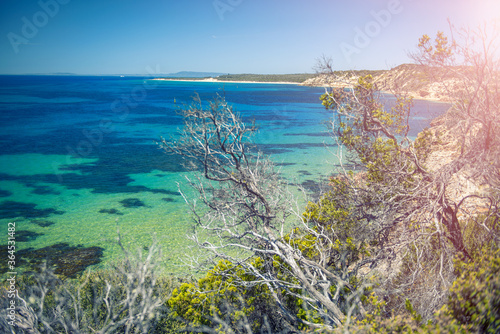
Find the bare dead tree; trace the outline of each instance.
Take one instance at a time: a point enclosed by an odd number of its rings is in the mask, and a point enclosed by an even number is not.
[[[348,312],[359,314],[364,312],[359,299],[364,288],[352,286],[349,280],[353,271],[344,266],[338,271],[333,264],[342,260],[333,256],[338,235],[330,228],[316,224],[311,220],[303,218],[301,209],[284,180],[279,175],[272,161],[258,153],[249,138],[257,129],[255,125],[245,125],[227,102],[220,98],[204,106],[197,96],[194,104],[181,111],[185,121],[180,138],[172,141],[163,140],[162,145],[165,150],[185,157],[187,164],[199,172],[198,176],[187,180],[197,192],[201,205],[195,200],[185,199],[190,204],[194,219],[195,231],[191,238],[203,249],[209,250],[215,258],[227,260],[245,270],[253,279],[243,281],[233,276],[234,283],[245,286],[266,285],[279,306],[283,317],[292,322],[305,324],[312,327],[332,328],[341,324]],[[324,324],[316,324],[310,321],[299,319],[286,305],[283,295],[292,295],[303,300],[308,306],[323,318]],[[309,253],[301,249],[302,237],[314,239]],[[257,257],[264,259],[264,265],[256,265],[253,260]],[[350,292],[341,297],[340,292],[346,290]]]

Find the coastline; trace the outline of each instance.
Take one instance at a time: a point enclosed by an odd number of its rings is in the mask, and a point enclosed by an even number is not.
[[[432,102],[445,103],[451,103],[451,101],[448,97],[444,96],[440,96],[438,97],[431,94],[424,96],[419,95],[417,91],[407,91],[409,92],[404,92],[415,100],[420,100]],[[307,83],[301,83],[300,86],[316,87],[327,88],[353,88],[353,86],[348,84],[343,83],[339,84],[319,83],[315,84]],[[378,91],[381,93],[393,95],[393,91],[383,89]]]
[[[227,80],[219,80],[215,78],[191,79],[163,78],[154,78],[149,80],[165,81],[184,82],[194,82],[217,83],[255,84],[272,84],[295,85],[299,86],[314,87],[328,88],[332,87],[341,88],[353,87],[348,84],[344,83],[339,84],[335,84],[323,82],[312,83],[308,82],[294,82],[262,81],[249,81],[237,80],[233,81]],[[430,94],[427,96],[422,96],[415,92],[407,92],[413,99],[434,102],[447,103],[451,103],[445,96],[441,96],[437,97]],[[382,93],[392,94],[390,91],[384,90],[379,91]]]
[[[154,78],[149,80],[169,81],[186,82],[207,82],[214,83],[212,82],[223,83],[240,83],[245,84],[243,83],[265,84],[278,84],[295,85],[299,85],[302,83],[294,82],[273,82],[251,81],[239,81],[219,80],[214,78],[196,79],[186,79],[166,78]]]

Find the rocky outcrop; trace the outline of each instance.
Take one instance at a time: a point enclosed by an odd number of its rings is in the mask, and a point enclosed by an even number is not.
[[[323,87],[332,87],[343,88],[352,87],[357,81],[359,76],[352,73],[346,72],[339,76],[334,76],[327,74],[320,74],[313,78],[307,80],[300,84],[304,86]]]

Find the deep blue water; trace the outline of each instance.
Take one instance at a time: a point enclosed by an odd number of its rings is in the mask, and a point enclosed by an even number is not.
[[[178,114],[178,109],[190,103],[196,92],[204,101],[221,94],[239,112],[245,121],[255,120],[261,130],[254,139],[263,152],[270,155],[281,166],[286,177],[312,188],[332,171],[336,162],[331,153],[335,146],[322,123],[332,117],[330,112],[325,110],[318,100],[324,89],[280,84],[168,82],[135,77],[21,76],[0,76],[0,222],[2,227],[15,220],[19,230],[33,232],[34,237],[18,242],[20,248],[40,248],[59,242],[103,247],[107,258],[118,256],[108,241],[115,238],[117,227],[132,245],[147,245],[151,240],[152,233],[156,233],[163,244],[167,258],[173,265],[180,264],[177,254],[184,254],[185,235],[189,228],[189,215],[178,193],[177,184],[185,173],[177,157],[163,153],[155,143],[162,137],[174,136],[182,121]],[[448,107],[444,104],[416,101],[412,121],[414,135]]]

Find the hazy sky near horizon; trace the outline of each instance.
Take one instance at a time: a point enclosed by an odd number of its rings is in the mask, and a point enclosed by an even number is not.
[[[312,72],[318,58],[324,55],[332,58],[336,69],[387,69],[409,61],[408,52],[415,51],[418,38],[424,34],[434,36],[438,30],[449,32],[447,17],[456,25],[475,27],[487,20],[500,19],[500,0],[268,0],[8,0],[0,0],[0,74],[33,74],[56,73],[95,74],[154,74],[184,71],[204,71],[228,73],[293,73]]]

